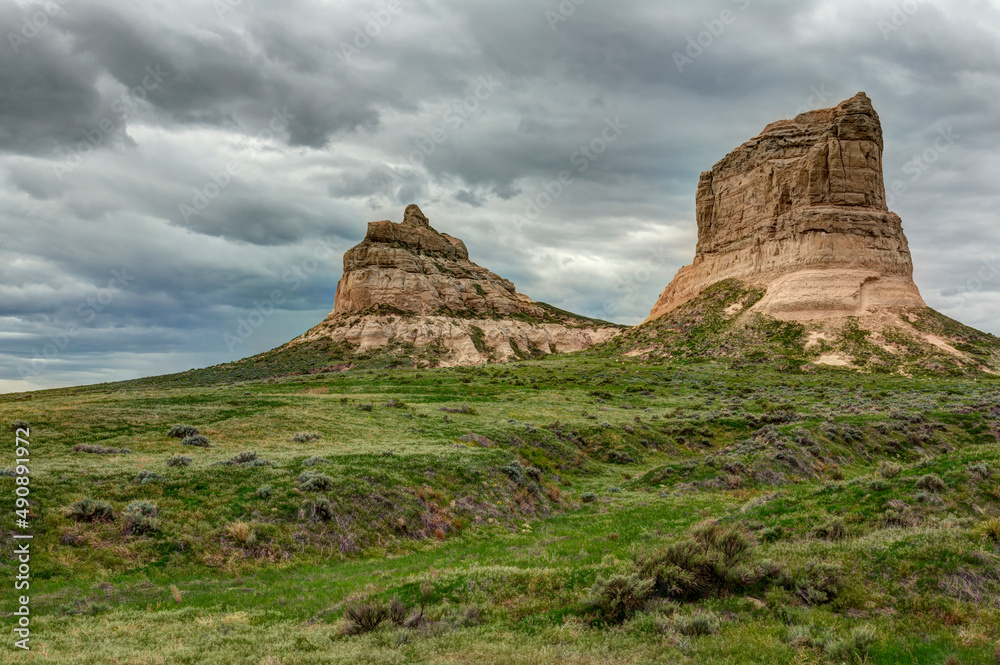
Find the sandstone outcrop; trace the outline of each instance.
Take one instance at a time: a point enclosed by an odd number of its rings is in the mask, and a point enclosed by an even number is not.
[[[766,294],[754,310],[785,320],[803,320],[864,316],[886,307],[925,307],[912,276],[912,262],[900,218],[887,209],[882,170],[883,137],[879,118],[866,94],[861,93],[833,108],[813,111],[768,125],[761,134],[737,148],[701,175],[696,197],[698,241],[694,263],[681,269],[659,298],[646,321],[654,320],[688,301],[713,284],[731,278],[767,288]]]
[[[347,252],[343,260],[343,275],[336,292],[334,314],[341,315],[363,311],[378,306],[390,306],[409,312],[424,315],[458,312],[506,315],[520,313],[543,318],[544,310],[522,294],[517,293],[513,283],[470,261],[467,248],[461,240],[434,230],[418,206],[410,204],[405,210],[403,223],[399,224],[386,220],[369,223],[365,240]]]
[[[444,366],[477,364],[513,360],[553,353],[578,351],[608,340],[620,332],[620,326],[572,315],[518,293],[513,283],[470,261],[467,246],[459,239],[435,230],[417,205],[407,206],[401,224],[386,220],[369,223],[365,240],[345,253],[343,264],[344,272],[336,291],[334,311],[323,322],[289,344],[294,345],[321,341],[348,344],[356,355],[394,349],[402,354],[419,349],[420,362]]]

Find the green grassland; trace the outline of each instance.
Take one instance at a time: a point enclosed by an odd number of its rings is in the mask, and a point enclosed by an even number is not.
[[[1000,379],[988,376],[904,376],[819,368],[803,372],[793,346],[774,330],[772,364],[683,357],[641,362],[606,350],[503,365],[423,370],[377,366],[299,375],[207,373],[0,396],[0,422],[23,419],[31,424],[32,651],[14,652],[10,629],[0,662],[80,664],[569,663],[999,663],[1000,652]],[[199,428],[211,447],[186,446],[166,433],[181,423]],[[86,499],[110,503],[114,519],[88,519],[74,505]],[[7,521],[13,516],[14,477],[0,475],[0,510]],[[0,577],[14,579],[13,541],[4,529]],[[395,611],[369,631],[356,618],[375,614],[391,603]],[[156,514],[141,520],[130,503],[155,503]],[[167,464],[177,455],[191,458],[187,466]],[[13,451],[13,433],[5,429],[6,451]],[[14,624],[7,601],[2,622]]]

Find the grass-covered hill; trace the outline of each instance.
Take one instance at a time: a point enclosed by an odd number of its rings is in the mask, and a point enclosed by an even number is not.
[[[929,308],[889,308],[869,316],[839,318],[806,322],[784,321],[753,311],[753,307],[765,294],[764,289],[732,278],[712,285],[694,299],[659,318],[631,329],[596,349],[606,356],[620,354],[657,361],[721,362],[735,369],[764,365],[795,372],[812,370],[817,364],[844,366],[861,372],[935,376],[974,376],[1000,373],[1000,338],[968,327]]]
[[[202,385],[157,380],[0,396],[0,420],[30,423],[32,447],[32,652],[16,654],[17,662],[70,664],[141,663],[238,664],[393,663],[996,663],[1000,658],[1000,381],[992,376],[906,376],[817,367],[795,371],[743,360],[735,372],[730,357],[650,361],[593,353],[496,366],[422,370],[376,367]],[[0,511],[12,515],[15,479],[0,475]],[[13,579],[12,540],[5,530],[0,555],[0,575]],[[759,343],[775,353],[786,346],[780,334]]]
[[[126,387],[208,386],[227,383],[358,369],[374,369],[424,367],[437,367],[451,352],[442,344],[418,346],[403,340],[391,340],[385,346],[362,350],[347,341],[335,341],[325,336],[302,340],[309,336],[309,331],[298,338],[269,351],[236,361],[174,374],[151,377],[117,384]],[[483,351],[482,329],[468,325],[468,321],[509,321],[533,325],[559,324],[569,328],[587,328],[627,330],[626,326],[571,313],[541,302],[533,302],[534,307],[543,311],[543,316],[533,316],[523,313],[485,315],[467,311],[443,310],[435,314],[453,322],[456,327],[470,327],[473,343]],[[381,305],[354,314],[336,317],[336,322],[325,322],[316,327],[359,324],[364,319],[378,318],[388,323],[417,320],[423,317],[386,305]],[[522,349],[514,343],[512,347],[515,358],[526,360],[542,357],[547,354],[526,344]]]

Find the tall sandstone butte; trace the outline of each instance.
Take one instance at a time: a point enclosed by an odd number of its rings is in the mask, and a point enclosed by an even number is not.
[[[386,220],[369,223],[364,241],[344,253],[343,275],[337,287],[334,309],[327,319],[289,344],[293,345],[316,342],[345,343],[356,353],[384,350],[421,357],[418,363],[448,366],[476,364],[585,349],[616,336],[622,327],[578,316],[532,300],[517,292],[513,283],[472,262],[463,241],[435,230],[417,205],[407,206],[401,224]]]
[[[883,138],[879,118],[868,97],[863,92],[833,108],[809,112],[769,124],[761,134],[737,148],[701,175],[696,197],[698,240],[694,262],[680,270],[658,299],[647,321],[655,320],[692,299],[712,284],[731,278],[766,287],[766,294],[752,309],[781,319],[801,321],[867,315],[888,307],[926,307],[912,278],[912,260],[899,217],[887,209],[882,169]]]

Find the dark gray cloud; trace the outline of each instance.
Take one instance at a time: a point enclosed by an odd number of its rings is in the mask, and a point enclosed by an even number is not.
[[[999,7],[988,0],[920,0],[912,2],[713,0],[701,4],[641,0],[564,2],[435,0],[148,2],[57,1],[0,4],[0,371],[0,390],[93,382],[202,366],[266,350],[302,332],[331,309],[343,251],[360,240],[371,219],[399,219],[404,204],[419,202],[438,229],[464,238],[474,260],[512,279],[531,297],[582,313],[630,323],[639,321],[694,248],[694,191],[699,173],[775,119],[834,104],[865,89],[884,121],[886,180],[903,185],[892,206],[903,218],[916,263],[916,280],[929,304],[965,322],[1000,334],[1000,268],[996,257],[1000,130]],[[254,312],[269,312],[249,339],[233,347],[225,338]],[[596,155],[581,150],[603,135],[612,137]],[[950,137],[945,150],[934,148],[941,132]]]

